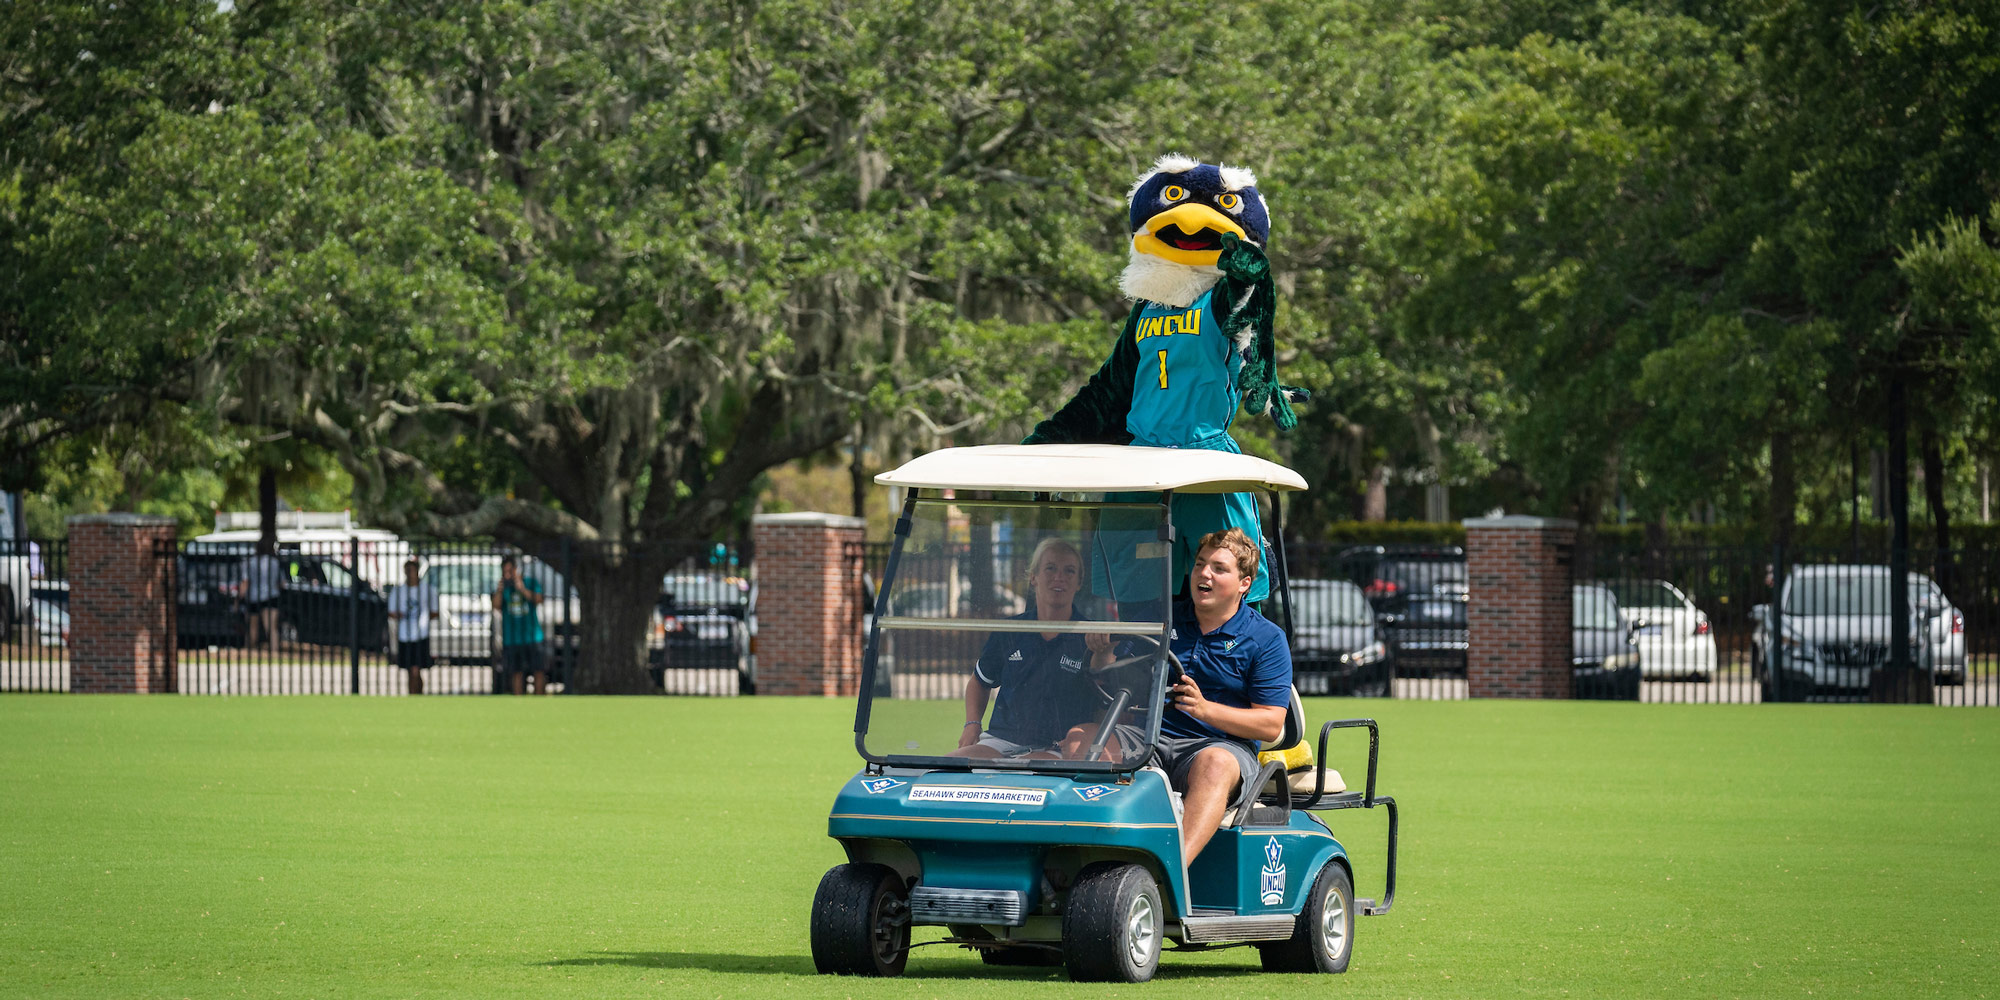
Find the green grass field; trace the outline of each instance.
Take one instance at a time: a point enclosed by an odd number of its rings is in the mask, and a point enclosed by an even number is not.
[[[917,949],[902,981],[862,981],[814,976],[806,938],[808,906],[820,873],[842,858],[823,826],[835,786],[856,769],[848,703],[783,699],[236,699],[8,696],[0,702],[0,994],[11,997],[918,997],[1140,995],[1163,997],[1993,996],[2000,981],[2000,712],[1876,706],[1714,706],[1490,702],[1309,702],[1311,720],[1372,712],[1384,722],[1382,786],[1404,805],[1403,884],[1393,913],[1361,921],[1352,972],[1337,978],[1262,974],[1252,950],[1167,955],[1153,984],[1124,988],[1073,985],[1050,971],[989,969],[949,945]],[[1356,853],[1361,895],[1380,893],[1381,815],[1336,812],[1335,829]],[[1359,739],[1333,761],[1358,781]]]

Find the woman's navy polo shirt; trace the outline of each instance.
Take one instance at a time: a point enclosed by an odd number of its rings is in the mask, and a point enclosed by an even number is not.
[[[1193,678],[1207,700],[1232,707],[1279,706],[1289,708],[1293,678],[1289,646],[1284,631],[1245,604],[1216,631],[1202,634],[1191,604],[1176,603],[1170,646],[1186,673]],[[1193,718],[1169,703],[1162,716],[1162,737],[1180,739],[1220,738],[1255,747],[1257,742],[1233,736]]]
[[[1103,700],[1087,670],[1091,655],[1081,634],[1061,633],[1046,641],[1039,632],[996,632],[988,639],[975,666],[976,681],[988,688],[1000,687],[986,732],[1025,746],[1045,746],[1061,740],[1072,726],[1091,720]],[[1011,620],[1037,620],[1036,612],[1030,611]]]

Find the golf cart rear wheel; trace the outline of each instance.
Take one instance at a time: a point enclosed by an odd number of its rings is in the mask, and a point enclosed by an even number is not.
[[[902,975],[906,965],[910,939],[910,913],[901,878],[891,869],[878,864],[842,864],[827,871],[816,893],[811,920],[811,945],[815,966],[820,973],[886,977]]]
[[[1078,981],[1118,981],[1135,983],[1148,981],[1156,971],[1163,943],[1166,916],[1154,878],[1144,867],[1132,863],[1100,862],[1082,870],[1069,892],[1063,920],[1063,958],[1071,979]]]
[[[1351,955],[1356,915],[1351,880],[1341,864],[1330,862],[1324,866],[1289,940],[1258,946],[1265,971],[1341,973],[1346,972]]]

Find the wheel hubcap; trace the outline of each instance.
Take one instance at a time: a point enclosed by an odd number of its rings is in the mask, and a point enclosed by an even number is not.
[[[1323,944],[1327,955],[1337,960],[1343,955],[1347,944],[1347,936],[1345,920],[1346,912],[1345,901],[1338,891],[1329,887],[1322,909],[1321,932]]]
[[[1134,968],[1144,968],[1150,961],[1157,945],[1158,929],[1155,909],[1149,896],[1141,892],[1134,900],[1128,912],[1126,932],[1129,957]]]
[[[902,928],[908,925],[907,905],[893,895],[884,892],[878,897],[875,909],[872,938],[876,957],[884,964],[893,964],[904,949],[902,942]]]

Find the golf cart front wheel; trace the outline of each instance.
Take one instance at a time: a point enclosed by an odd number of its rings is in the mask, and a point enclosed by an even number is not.
[[[899,875],[885,865],[865,864],[842,864],[826,872],[815,895],[811,924],[811,945],[815,966],[820,973],[886,977],[901,975],[906,967],[910,938],[910,910]]]
[[[1346,972],[1351,956],[1356,914],[1351,881],[1345,869],[1338,863],[1329,862],[1324,867],[1299,918],[1292,939],[1258,946],[1265,971],[1341,973]]]
[[[1070,890],[1063,919],[1063,958],[1071,979],[1078,981],[1118,981],[1136,983],[1148,981],[1156,971],[1163,943],[1166,917],[1153,876],[1142,866],[1129,863],[1103,862],[1084,868]]]

